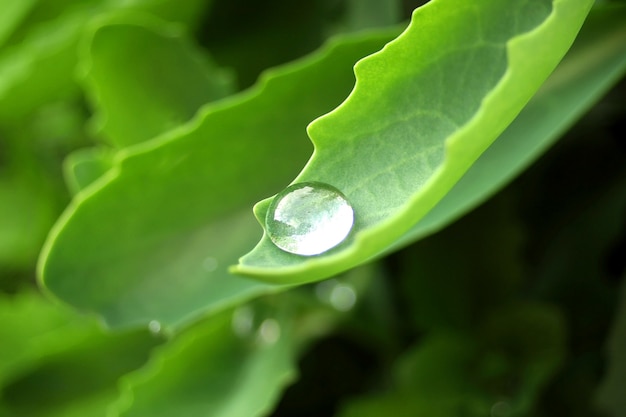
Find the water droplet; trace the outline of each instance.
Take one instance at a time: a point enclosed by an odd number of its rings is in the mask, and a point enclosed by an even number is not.
[[[248,306],[243,306],[236,309],[233,313],[231,324],[233,329],[234,333],[240,337],[246,337],[250,335],[254,326],[254,312],[252,308]]]
[[[339,282],[333,279],[331,279],[317,284],[315,291],[318,298],[321,301],[329,304],[337,310],[342,311],[348,311],[352,309],[356,303],[357,299],[357,294],[353,286],[348,284]]]
[[[491,409],[491,417],[506,417],[510,415],[512,410],[510,404],[504,401],[499,401],[494,404]]]
[[[161,324],[159,321],[155,320],[151,320],[148,324],[148,328],[151,333],[156,334],[160,333],[161,329]]]
[[[266,319],[260,325],[258,334],[260,342],[266,345],[272,345],[276,343],[280,339],[281,331],[280,324],[274,319]]]
[[[344,284],[337,284],[333,289],[330,294],[329,300],[331,305],[336,309],[340,311],[348,311],[352,309],[356,303],[357,297],[356,293],[352,286]]]
[[[343,194],[332,186],[316,182],[305,182],[289,186],[275,197],[269,208],[266,220],[267,233],[274,244],[284,251],[300,255],[311,256],[321,254],[343,242],[350,232],[354,223],[354,211]]]
[[[218,266],[218,260],[212,257],[208,257],[203,260],[202,266],[203,268],[206,272],[212,272],[216,270]]]

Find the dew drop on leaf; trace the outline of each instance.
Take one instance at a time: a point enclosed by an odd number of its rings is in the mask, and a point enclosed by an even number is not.
[[[289,186],[275,197],[269,208],[266,219],[266,229],[269,237],[276,246],[283,250],[294,254],[308,256],[318,255],[336,246],[346,239],[350,232],[354,223],[354,211],[344,195],[337,189],[327,184],[316,182],[304,182]]]
[[[334,279],[329,279],[316,285],[315,292],[319,300],[330,305],[337,310],[345,312],[351,310],[356,304],[358,296],[353,286],[346,283],[340,282]]]
[[[280,338],[281,334],[281,328],[279,323],[274,319],[265,319],[261,324],[258,331],[258,339],[262,345],[272,345],[276,343]]]
[[[202,265],[203,269],[207,272],[213,272],[217,269],[218,265],[218,261],[214,258],[212,257],[208,257],[203,260]]]
[[[159,334],[161,330],[161,324],[159,321],[155,320],[151,320],[148,324],[148,328],[151,333],[154,334]]]
[[[253,330],[255,317],[254,310],[249,306],[244,305],[237,308],[233,313],[231,324],[233,330],[236,335],[242,338],[249,336]]]

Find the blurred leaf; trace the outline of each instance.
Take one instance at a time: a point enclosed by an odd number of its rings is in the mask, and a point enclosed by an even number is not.
[[[5,41],[11,34],[15,28],[19,25],[26,14],[34,7],[36,0],[22,0],[18,1],[12,0],[4,0],[0,2],[0,10],[2,10],[2,14],[0,14],[0,46],[2,46]]]
[[[572,48],[546,82],[512,123],[484,153],[442,200],[408,232],[401,239],[396,246],[424,237],[443,227],[483,202],[537,159],[586,111],[613,85],[623,76],[626,69],[626,8],[622,5],[597,7],[592,10]]]
[[[33,154],[28,143],[22,140],[29,139],[29,135],[21,135],[17,137],[10,137],[6,135],[0,139],[1,152],[7,152],[0,164],[0,267],[7,267],[13,269],[31,268],[41,247],[47,232],[54,222],[57,215],[58,203],[55,198],[54,189],[51,179],[47,177],[47,173]]]
[[[255,0],[216,1],[200,33],[201,42],[212,54],[221,67],[233,69],[237,77],[237,84],[242,88],[246,88],[254,84],[262,72],[269,68],[286,63],[310,53],[321,46],[328,39],[329,29],[340,14],[340,4],[346,0],[314,0],[303,2],[295,2],[291,0],[273,0],[262,2]]]
[[[362,417],[386,415],[411,416],[431,416],[442,417],[499,415],[516,416],[529,415],[541,390],[563,360],[565,339],[563,319],[553,309],[536,305],[514,305],[495,314],[474,334],[443,332],[434,332],[396,362],[395,385],[388,393],[370,396],[347,403],[340,417]]]
[[[522,252],[525,236],[523,225],[517,217],[515,202],[509,193],[497,197],[444,230],[405,249],[397,254],[398,274],[401,278],[402,295],[411,313],[411,317],[419,330],[447,329],[465,331],[472,329],[494,311],[509,303],[523,281],[524,266]]]
[[[73,79],[74,68],[76,63],[75,50],[83,25],[91,14],[91,10],[87,8],[71,10],[52,22],[47,22],[37,27],[23,43],[14,45],[0,52],[0,122],[15,122],[46,102],[63,99],[77,94],[78,90]]]
[[[626,173],[619,143],[607,140],[605,134],[595,135],[571,143],[570,149],[564,148],[550,166],[536,173],[535,185],[531,182],[524,184],[533,188],[532,208],[537,219],[529,230],[535,237],[534,249],[538,258],[529,264],[528,278],[533,285],[532,295],[560,305],[568,319],[568,326],[570,353],[567,366],[561,373],[544,400],[547,415],[553,415],[557,410],[576,417],[594,415],[593,392],[597,387],[606,368],[602,351],[614,311],[617,293],[606,265],[607,255],[624,229],[626,208]],[[585,163],[578,166],[576,172],[568,172],[566,184],[553,174],[564,172],[562,167],[581,161],[580,155],[584,155]],[[535,198],[539,193],[548,195],[542,199]],[[546,212],[545,207],[552,207],[552,212]]]
[[[608,363],[606,374],[597,392],[597,402],[599,406],[613,417],[622,417],[626,415],[626,396],[624,395],[626,384],[626,280],[623,279],[619,309],[612,327],[611,335],[608,344]]]
[[[387,31],[343,38],[335,41],[311,57],[267,74],[254,89],[207,107],[191,122],[154,140],[119,151],[108,178],[79,194],[54,228],[40,259],[40,276],[48,289],[58,297],[78,308],[99,312],[110,326],[128,326],[157,320],[165,326],[180,325],[204,312],[213,311],[254,296],[281,288],[228,275],[225,268],[258,239],[258,230],[253,218],[246,213],[252,202],[269,192],[294,173],[305,160],[311,148],[303,132],[307,122],[338,104],[353,84],[351,67],[356,60],[378,49],[396,33]]]
[[[349,30],[360,30],[378,27],[389,26],[398,23],[401,19],[401,8],[402,2],[398,0],[347,0],[347,15],[344,23]]]
[[[570,46],[591,5],[590,1],[564,0],[552,2],[512,2],[489,1],[469,4],[463,1],[432,1],[414,13],[412,23],[407,31],[382,51],[359,62],[356,67],[357,83],[354,91],[346,101],[334,111],[313,122],[308,130],[316,146],[316,152],[294,182],[317,181],[333,185],[345,194],[355,210],[356,221],[352,235],[340,246],[322,256],[304,257],[283,252],[272,243],[266,234],[254,250],[243,257],[232,271],[276,283],[302,283],[322,279],[366,261],[392,245],[435,205],[514,118],[557,64]],[[260,223],[264,222],[271,198],[256,204],[255,213]],[[542,55],[541,62],[533,58]]]
[[[166,21],[180,23],[186,27],[194,31],[198,29],[202,22],[205,15],[212,7],[214,0],[186,0],[182,2],[174,0],[105,0],[106,8],[116,10],[122,9],[137,12],[141,12],[156,16]]]
[[[191,119],[202,105],[227,96],[233,92],[232,82],[224,71],[219,70],[183,35],[181,27],[168,25],[164,22],[146,18],[140,19],[122,15],[101,20],[91,28],[92,32],[83,54],[83,62],[87,86],[97,111],[98,130],[113,144],[119,147],[129,146],[152,138]]]
[[[74,312],[55,306],[33,292],[23,292],[12,298],[0,297],[0,381],[0,416],[59,416],[82,415],[105,416],[106,404],[116,397],[116,383],[119,377],[138,367],[146,360],[148,351],[160,341],[146,331],[112,335],[104,334],[95,321],[78,316]]]
[[[114,151],[104,148],[91,148],[76,151],[70,154],[64,162],[65,180],[72,194],[75,194],[86,187],[105,174],[113,166]]]
[[[238,331],[249,331],[250,335],[236,334],[231,323],[234,318],[232,310],[211,317],[188,329],[167,345],[155,352],[149,366],[125,379],[123,395],[112,416],[137,416],[168,417],[174,415],[228,417],[250,417],[266,415],[270,411],[284,386],[294,378],[295,345],[291,338],[291,327],[280,317],[263,319],[258,328],[246,327],[253,322],[246,322],[244,328]]]
[[[0,177],[0,266],[15,268],[30,267],[36,258],[48,230],[52,225],[57,214],[56,205],[51,198],[51,192],[49,184],[36,182],[36,178],[17,178],[13,177]]]
[[[77,47],[85,25],[93,19],[115,10],[128,9],[154,13],[167,20],[171,12],[173,21],[183,18],[197,20],[199,11],[207,4],[202,0],[187,1],[182,8],[181,3],[170,0],[120,0],[109,3],[80,2],[76,4],[69,3],[65,9],[55,10],[48,15],[41,22],[36,19],[25,35],[23,41],[0,51],[0,121],[17,123],[35,109],[45,103],[78,95],[79,91],[74,79],[77,62]]]

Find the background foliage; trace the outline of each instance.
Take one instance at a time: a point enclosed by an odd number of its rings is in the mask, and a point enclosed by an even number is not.
[[[266,1],[174,0],[0,1],[0,416],[382,416],[625,416],[626,364],[626,190],[625,137],[626,6],[614,1],[563,0],[528,2],[434,0],[411,15],[420,2],[367,0]],[[280,252],[261,232],[268,201],[294,179],[325,181],[343,190],[354,206],[358,222],[348,241],[326,254],[309,259]]]

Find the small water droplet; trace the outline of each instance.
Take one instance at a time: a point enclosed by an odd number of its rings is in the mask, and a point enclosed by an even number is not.
[[[353,287],[349,285],[343,284],[337,284],[333,289],[330,294],[329,300],[331,305],[336,309],[340,311],[347,311],[351,310],[354,306],[357,299],[357,295]]]
[[[161,324],[159,321],[155,320],[151,320],[148,324],[148,328],[151,333],[156,334],[160,333],[161,329]]]
[[[281,331],[280,324],[274,319],[265,319],[261,324],[259,328],[258,334],[260,342],[266,345],[272,345],[276,343],[280,339]]]
[[[206,272],[213,272],[217,269],[218,265],[218,260],[212,257],[208,257],[203,260],[202,266],[203,268]]]
[[[234,332],[237,336],[242,337],[246,337],[250,335],[253,329],[254,325],[254,312],[252,308],[248,306],[243,306],[236,309],[233,313],[231,324]]]
[[[491,409],[491,417],[506,417],[510,415],[512,410],[510,404],[504,401],[499,401],[494,404]]]
[[[315,291],[318,298],[321,301],[331,305],[334,309],[341,311],[348,311],[352,309],[356,303],[357,299],[357,294],[353,286],[333,279],[329,279],[316,285]]]
[[[269,207],[266,220],[266,227],[268,235],[274,244],[282,250],[299,255],[310,256],[321,254],[336,246],[346,239],[350,232],[354,223],[354,212],[351,206],[343,194],[332,186],[317,182],[306,182],[292,185],[288,187],[276,196]]]

